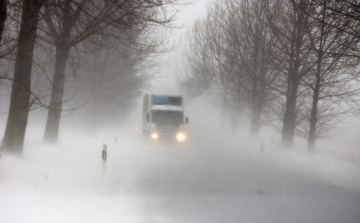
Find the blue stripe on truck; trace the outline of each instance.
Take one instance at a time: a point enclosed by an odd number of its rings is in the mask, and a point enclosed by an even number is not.
[[[153,104],[167,104],[169,102],[169,98],[168,96],[154,95],[153,94],[152,100]]]

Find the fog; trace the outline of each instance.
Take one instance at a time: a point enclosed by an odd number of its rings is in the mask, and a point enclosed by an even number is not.
[[[280,149],[280,134],[265,125],[258,139],[250,139],[248,132],[248,121],[241,119],[241,125],[233,132],[227,120],[225,109],[215,104],[216,94],[211,93],[198,98],[185,98],[185,114],[191,120],[186,127],[187,141],[182,144],[155,143],[150,141],[143,141],[139,129],[141,122],[141,106],[137,107],[122,125],[113,125],[107,128],[103,127],[96,136],[89,137],[85,128],[81,129],[75,121],[76,113],[62,119],[59,145],[47,145],[42,143],[44,128],[43,112],[35,111],[30,117],[22,158],[4,154],[0,159],[0,222],[256,222],[358,222],[359,216],[358,208],[360,204],[360,156],[356,146],[360,142],[354,136],[358,130],[354,128],[341,138],[320,141],[315,152],[309,153],[299,137],[295,142],[295,149]],[[108,158],[106,163],[100,158],[104,143],[108,148]],[[2,118],[1,135],[4,130],[4,118]]]
[[[282,133],[275,128],[283,125],[286,96],[278,92],[285,92],[287,80],[306,77],[288,78],[287,67],[268,66],[259,62],[275,62],[292,61],[285,54],[275,59],[267,56],[279,56],[281,51],[262,50],[263,55],[254,61],[245,56],[233,61],[241,52],[225,51],[232,48],[251,52],[252,41],[237,46],[233,45],[250,39],[248,33],[243,30],[256,16],[243,23],[235,19],[246,17],[238,1],[213,1],[206,10],[205,0],[200,0],[189,6],[181,6],[174,22],[163,32],[161,25],[147,29],[137,38],[129,36],[130,40],[136,40],[134,45],[122,42],[100,42],[103,48],[85,44],[70,52],[72,60],[64,67],[65,89],[63,104],[58,110],[51,108],[50,99],[52,80],[54,75],[53,58],[39,48],[35,49],[34,60],[47,64],[32,75],[32,87],[38,95],[34,98],[26,127],[24,148],[18,153],[0,149],[0,223],[78,222],[183,223],[239,222],[250,223],[359,223],[360,215],[360,119],[346,113],[346,107],[342,108],[341,95],[350,95],[358,100],[358,89],[349,88],[347,92],[331,90],[348,89],[341,85],[322,91],[329,93],[323,116],[331,119],[322,119],[317,133],[330,132],[345,123],[351,123],[345,133],[326,138],[316,138],[315,150],[308,149],[308,139],[295,135],[293,148],[282,146]],[[143,107],[143,94],[182,95],[184,102],[184,116],[189,117],[189,123],[184,125],[185,141],[180,143],[176,142],[154,141],[142,135]],[[312,89],[308,84],[315,83],[309,72],[309,80],[300,86],[299,101],[295,102],[294,121],[304,118],[296,128],[308,131]],[[48,110],[61,112],[58,142],[50,143],[43,142]],[[11,87],[10,82],[4,81],[0,93],[0,136],[4,136],[8,115]],[[271,75],[270,83],[258,82],[260,90],[255,98],[250,96],[259,87],[248,88],[261,77],[256,74],[257,66],[270,69],[261,74]],[[257,137],[250,133],[253,108],[259,112],[258,120],[261,127]],[[303,60],[299,68],[306,68],[308,62],[314,63],[316,49],[309,58]],[[264,43],[277,37],[269,28]],[[234,35],[233,30],[245,39],[217,39]],[[335,71],[338,83],[343,83],[341,72]],[[308,51],[311,41],[305,42],[302,47]],[[248,66],[254,66],[255,73],[247,71]],[[281,27],[287,27],[287,20],[285,16]],[[340,95],[340,99],[332,101],[333,95]],[[292,10],[279,13],[290,16]],[[263,102],[258,106],[253,106],[253,101]],[[111,30],[123,37],[120,30]],[[358,83],[351,79],[351,88]],[[105,146],[107,159],[103,159]],[[310,55],[304,51],[298,55]],[[335,80],[329,75],[329,82]],[[221,25],[213,27],[214,22]],[[225,35],[228,30],[232,35]]]

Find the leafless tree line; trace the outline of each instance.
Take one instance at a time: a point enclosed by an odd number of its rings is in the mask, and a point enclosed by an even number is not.
[[[149,0],[46,0],[0,0],[0,25],[1,37],[11,36],[9,43],[5,43],[5,38],[0,39],[1,55],[7,55],[1,58],[1,63],[14,66],[12,75],[2,69],[1,79],[10,80],[12,85],[9,114],[2,146],[5,150],[21,154],[22,152],[29,111],[32,105],[36,104],[49,109],[44,136],[44,142],[57,142],[65,93],[71,76],[75,77],[85,86],[90,94],[88,101],[93,105],[92,112],[96,114],[94,110],[101,102],[104,107],[119,102],[119,98],[133,98],[145,87],[147,82],[153,75],[154,57],[166,51],[166,39],[154,34],[154,29],[161,27],[170,28],[180,5],[187,4],[189,0],[169,0],[165,1]],[[42,89],[35,87],[36,82],[41,84]],[[92,120],[96,119],[94,114]]]
[[[282,144],[286,147],[292,147],[295,134],[299,134],[307,138],[309,149],[314,149],[316,139],[337,133],[339,122],[343,122],[347,116],[355,114],[358,109],[359,77],[360,1],[350,0],[344,1],[322,0],[224,0],[213,1],[208,5],[206,17],[198,20],[187,35],[184,41],[188,43],[183,49],[185,57],[184,68],[179,73],[179,84],[190,94],[194,96],[205,93],[211,86],[218,86],[222,92],[231,98],[230,103],[238,105],[237,109],[250,116],[251,123],[250,130],[251,135],[258,136],[262,123],[279,123],[278,127],[282,134]]]

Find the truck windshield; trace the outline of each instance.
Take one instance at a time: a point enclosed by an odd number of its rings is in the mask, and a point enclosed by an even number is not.
[[[156,111],[152,113],[152,122],[161,125],[176,125],[183,124],[183,113],[175,111]]]

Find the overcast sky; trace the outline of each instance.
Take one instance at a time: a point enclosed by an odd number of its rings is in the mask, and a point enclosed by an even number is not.
[[[166,62],[165,67],[163,71],[159,76],[161,77],[156,79],[151,83],[152,87],[149,93],[162,94],[179,94],[179,93],[174,80],[174,74],[176,70],[176,62],[180,54],[178,50],[177,51],[164,55],[164,59]],[[210,0],[198,0],[193,4],[183,7],[181,11],[177,14],[177,18],[175,22],[175,26],[183,26],[183,28],[175,29],[172,37],[176,45],[180,39],[186,32],[186,31],[190,29],[195,20],[200,17],[205,15],[206,11],[206,3]]]
[[[207,1],[210,1],[208,0],[197,0],[197,2],[188,6],[184,7],[183,9],[178,15],[177,23],[182,24],[190,25],[200,16],[206,15],[205,14],[205,6]]]

